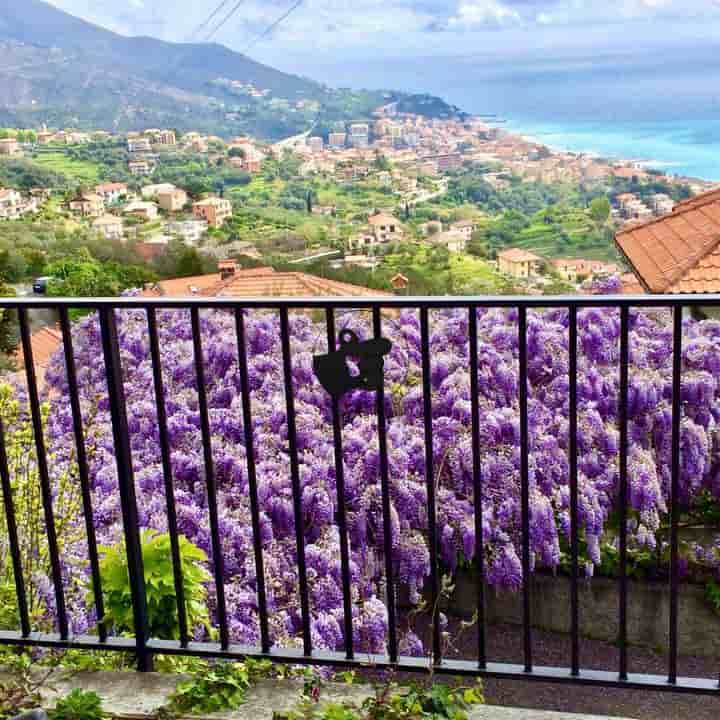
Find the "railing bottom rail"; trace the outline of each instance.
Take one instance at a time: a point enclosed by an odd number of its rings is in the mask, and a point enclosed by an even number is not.
[[[231,644],[224,650],[219,643],[191,642],[184,648],[179,641],[151,639],[146,642],[147,650],[153,653],[233,660],[239,660],[249,657],[291,664],[320,665],[369,670],[393,669],[404,672],[426,673],[431,670],[434,674],[569,684],[636,690],[697,694],[719,696],[720,688],[717,679],[678,677],[675,683],[669,683],[667,676],[649,674],[631,673],[623,681],[616,672],[596,670],[583,670],[574,675],[571,668],[534,665],[532,671],[527,672],[522,664],[489,662],[481,669],[476,661],[443,658],[441,663],[431,666],[427,658],[400,656],[396,662],[391,662],[387,655],[357,653],[352,661],[342,652],[316,650],[306,656],[301,649],[275,647],[265,654],[259,648]],[[0,643],[19,646],[135,652],[136,644],[133,638],[111,637],[101,642],[98,636],[82,635],[62,639],[58,633],[33,633],[24,637],[20,632],[0,631]]]

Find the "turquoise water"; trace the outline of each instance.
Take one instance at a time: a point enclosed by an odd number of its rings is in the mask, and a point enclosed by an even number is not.
[[[306,62],[301,71],[335,86],[389,88],[436,94],[474,114],[493,114],[507,120],[507,127],[536,137],[551,146],[623,158],[643,160],[667,172],[720,181],[720,48],[680,48],[626,56],[557,58],[545,57],[511,61],[479,56],[385,59],[328,66]]]

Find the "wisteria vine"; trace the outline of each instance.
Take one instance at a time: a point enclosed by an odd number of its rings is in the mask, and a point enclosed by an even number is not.
[[[302,503],[314,646],[339,650],[343,645],[343,609],[339,536],[335,520],[337,495],[330,398],[313,376],[312,357],[327,350],[325,321],[309,312],[292,312],[290,326]],[[264,557],[272,638],[275,643],[298,644],[301,626],[279,319],[275,311],[249,311],[245,318]],[[488,584],[515,591],[522,585],[517,310],[477,310],[484,559]],[[256,582],[234,316],[226,311],[203,310],[201,324],[231,638],[240,643],[259,644]],[[530,456],[530,544],[533,570],[558,568],[570,534],[568,436],[568,310],[528,311],[528,364]],[[394,343],[385,367],[394,574],[412,604],[420,603],[429,568],[419,313],[410,310],[383,316],[383,334]],[[430,311],[433,453],[440,557],[445,573],[475,560],[475,538],[468,330],[468,310]],[[589,575],[600,560],[600,543],[611,541],[618,484],[618,385],[620,315],[617,309],[590,308],[578,311],[578,417],[579,519]],[[663,540],[662,527],[669,505],[672,337],[669,311],[630,311],[629,488],[631,544],[654,549]],[[342,408],[345,490],[351,557],[354,642],[359,649],[384,651],[388,623],[384,595],[383,525],[375,394],[357,390],[344,398]],[[175,495],[180,532],[212,557],[190,320],[186,310],[161,310],[158,319]],[[684,508],[704,498],[720,499],[719,433],[720,321],[684,321],[681,444],[681,495]],[[121,310],[117,315],[141,527],[166,531],[167,519],[146,316],[142,310]],[[123,535],[98,319],[92,314],[75,324],[73,334],[92,486],[95,527],[100,542],[111,544]],[[46,431],[54,478],[74,473],[72,420],[62,354],[56,355],[46,376],[49,409]],[[81,582],[88,572],[82,517],[76,513],[74,538],[64,544],[63,558],[74,631],[83,631],[95,620]],[[338,329],[349,326],[362,338],[372,335],[368,313],[338,314]],[[413,632],[403,634],[401,651],[419,653],[423,647]],[[718,565],[718,546],[698,548],[697,560]],[[56,483],[55,508],[62,514],[66,505]],[[52,613],[52,593],[46,592],[47,612]]]

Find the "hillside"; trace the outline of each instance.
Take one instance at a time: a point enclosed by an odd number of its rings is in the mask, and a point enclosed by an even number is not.
[[[284,73],[218,44],[176,44],[148,37],[125,37],[80,19],[40,0],[25,0],[19,13],[16,0],[0,0],[0,125],[35,126],[41,124],[126,130],[154,126],[167,126],[229,135],[244,132],[272,140],[301,132],[323,117],[326,108],[334,120],[347,108],[349,120],[368,114],[371,108],[391,98],[411,102],[413,97],[400,93],[336,91],[302,77]],[[440,99],[427,106],[434,113],[455,112]],[[261,97],[252,96],[251,88],[265,92]]]

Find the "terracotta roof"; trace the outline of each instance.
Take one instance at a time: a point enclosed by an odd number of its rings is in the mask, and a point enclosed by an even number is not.
[[[221,282],[221,277],[219,273],[213,273],[204,275],[173,279],[160,281],[142,292],[142,295],[150,297],[159,296],[190,296],[214,286]]]
[[[240,271],[233,277],[220,283],[215,287],[202,292],[202,295],[252,297],[348,297],[388,295],[387,293],[356,285],[326,279],[300,272],[277,272],[269,274],[246,275],[244,271]]]
[[[710,191],[676,206],[673,212],[669,215],[627,228],[616,235],[615,242],[630,263],[637,278],[648,291],[654,293],[697,293],[720,292],[720,191]]]
[[[641,294],[646,294],[644,289],[633,273],[625,273],[620,276],[621,288],[621,293],[624,294],[636,295]]]
[[[372,225],[385,225],[392,224],[399,225],[400,223],[398,219],[391,215],[386,213],[378,213],[373,215],[368,218],[368,223]]]
[[[52,357],[62,346],[62,333],[58,327],[54,327],[46,326],[31,334],[30,341],[37,381],[39,387],[43,385],[45,373]],[[17,366],[19,371],[24,370],[25,366],[25,360],[21,342],[16,349]]]
[[[499,252],[497,257],[513,262],[532,262],[541,260],[541,258],[534,253],[518,248],[512,248]]]

